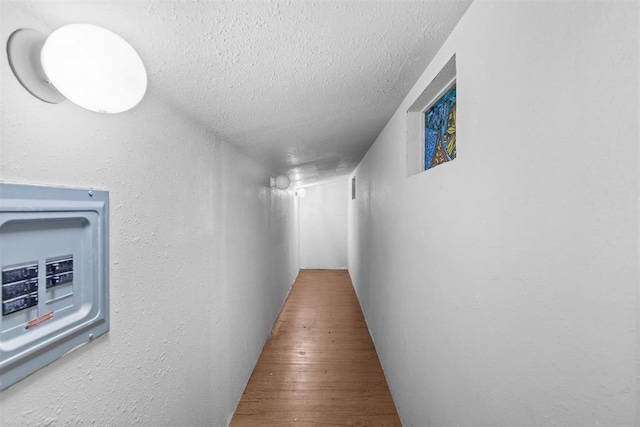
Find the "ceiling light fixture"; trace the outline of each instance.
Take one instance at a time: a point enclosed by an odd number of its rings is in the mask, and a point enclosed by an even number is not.
[[[82,107],[95,112],[104,113],[117,113],[126,111],[132,108],[142,100],[147,88],[147,76],[144,64],[134,49],[124,39],[110,31],[98,26],[87,24],[73,24],[61,27],[48,36],[33,29],[20,29],[11,34],[7,44],[7,52],[10,66],[15,76],[25,89],[37,98],[49,103],[59,103],[65,98]]]
[[[276,187],[280,189],[281,190],[285,190],[289,187],[290,183],[290,179],[285,175],[279,175],[279,176],[270,178],[271,187]]]

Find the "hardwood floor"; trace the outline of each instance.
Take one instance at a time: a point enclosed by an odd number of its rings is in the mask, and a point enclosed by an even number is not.
[[[231,426],[401,426],[400,422],[347,270],[301,270],[260,357],[231,422]]]

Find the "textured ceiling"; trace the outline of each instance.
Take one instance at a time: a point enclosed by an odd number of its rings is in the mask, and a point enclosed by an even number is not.
[[[92,0],[74,1],[46,0],[34,1],[23,0],[12,3],[40,19],[53,29],[65,24],[82,22],[100,25],[118,33],[132,44],[142,57],[149,75],[149,91],[164,99],[221,138],[267,166],[274,173],[288,173],[294,181],[309,182],[351,172],[382,129],[408,91],[426,67],[469,5],[472,0],[302,1],[214,1]]]

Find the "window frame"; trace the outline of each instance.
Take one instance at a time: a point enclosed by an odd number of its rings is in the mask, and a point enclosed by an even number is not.
[[[453,55],[440,71],[426,87],[407,111],[407,177],[434,169],[433,168],[425,169],[425,113],[450,89],[457,84],[456,55]]]

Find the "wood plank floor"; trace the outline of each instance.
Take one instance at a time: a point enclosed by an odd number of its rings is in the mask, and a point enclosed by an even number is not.
[[[231,426],[401,426],[400,422],[347,270],[301,270],[260,357],[231,422]]]

